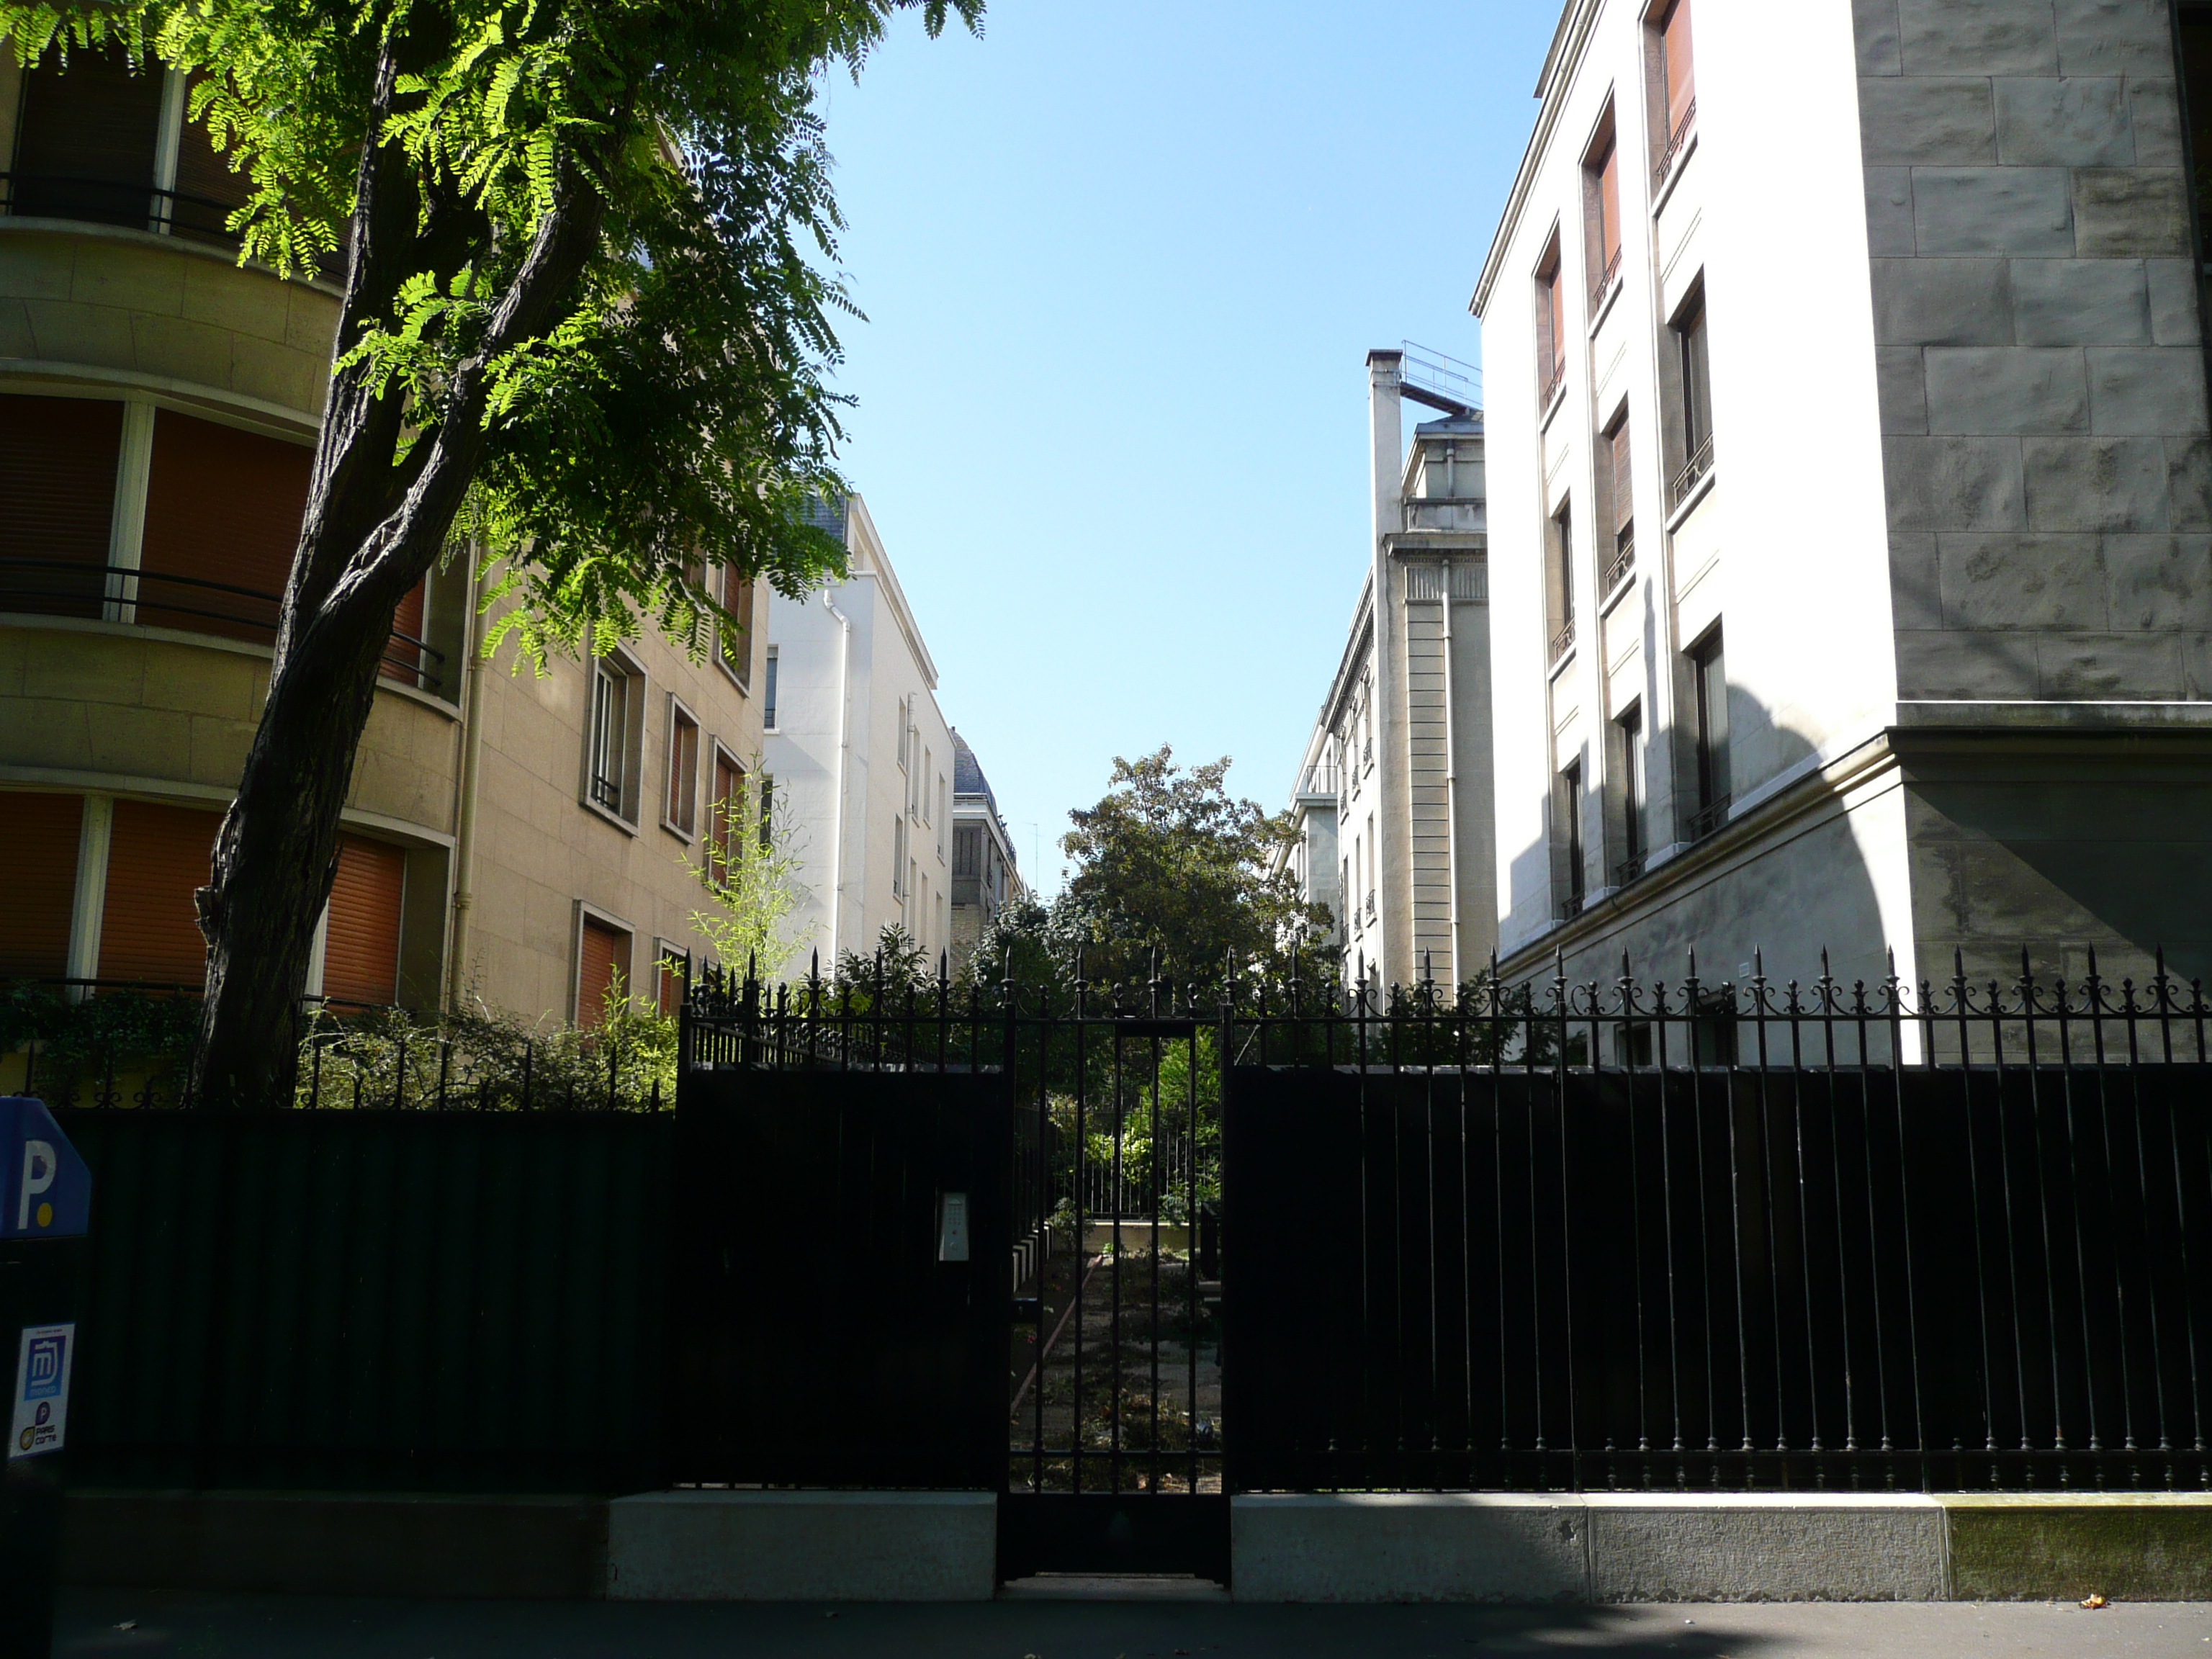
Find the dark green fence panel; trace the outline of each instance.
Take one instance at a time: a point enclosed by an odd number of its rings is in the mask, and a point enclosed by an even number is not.
[[[57,1115],[94,1171],[95,1206],[71,1428],[74,1479],[107,1486],[477,1491],[626,1491],[661,1484],[672,1115],[301,1112],[221,1117],[170,1112],[81,1109]]]

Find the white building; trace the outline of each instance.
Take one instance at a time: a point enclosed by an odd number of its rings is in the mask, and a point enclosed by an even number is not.
[[[1476,289],[1486,380],[1501,944],[1510,975],[1613,976],[1626,953],[1640,974],[1679,978],[1690,945],[1708,980],[1748,974],[1759,947],[1770,977],[1858,976],[1948,979],[1956,951],[1973,974],[2017,974],[2024,943],[2040,973],[2142,973],[2156,947],[2191,974],[2212,969],[2212,466],[2174,27],[2165,0],[1569,0],[1539,83],[1536,126]],[[2204,30],[2212,15],[2185,4],[2179,27]]]
[[[817,521],[845,541],[849,568],[846,579],[797,604],[777,597],[770,606],[764,761],[793,835],[807,895],[794,921],[799,945],[783,970],[803,975],[817,955],[825,975],[842,951],[872,952],[885,926],[898,925],[934,960],[951,946],[950,860],[954,738],[936,702],[937,671],[862,500],[857,495],[822,511]]]
[[[955,765],[952,812],[953,857],[951,878],[951,967],[956,975],[963,968],[980,939],[1006,905],[1025,896],[1028,890],[1019,873],[1014,849],[988,781],[969,746],[956,730],[952,733]]]
[[[1495,937],[1483,421],[1470,379],[1429,354],[1378,349],[1369,354],[1372,537],[1346,644],[1304,753],[1291,799],[1301,836],[1286,853],[1307,901],[1329,906],[1348,983],[1460,982],[1486,968]],[[1443,418],[1419,423],[1409,449],[1402,434],[1401,403],[1407,397],[1442,411]]]

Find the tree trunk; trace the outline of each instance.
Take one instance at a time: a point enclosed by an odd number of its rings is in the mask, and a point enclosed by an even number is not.
[[[225,817],[216,846],[210,885],[197,896],[209,945],[205,1006],[196,1066],[195,1095],[204,1105],[219,1109],[289,1104],[296,1075],[300,1010],[317,925],[330,890],[341,819],[358,744],[368,718],[392,614],[356,605],[318,618],[310,649],[290,652],[278,665],[234,800]]]
[[[216,842],[210,883],[194,895],[208,947],[206,994],[191,1088],[203,1107],[221,1109],[289,1105],[298,1066],[299,1012],[315,931],[331,884],[341,817],[398,602],[434,564],[487,446],[484,422],[489,364],[556,317],[596,244],[605,205],[569,157],[558,162],[556,196],[476,350],[454,366],[438,422],[398,457],[404,409],[397,389],[373,394],[371,371],[357,363],[334,375],[315,458],[310,497],[280,617],[270,691],[238,789]],[[445,275],[482,253],[488,226],[442,188],[425,201],[398,144],[365,149],[350,237],[348,286],[337,337],[338,350],[386,313],[401,281],[418,267]],[[406,38],[387,45],[378,76],[369,130],[381,130],[410,52],[431,49]]]

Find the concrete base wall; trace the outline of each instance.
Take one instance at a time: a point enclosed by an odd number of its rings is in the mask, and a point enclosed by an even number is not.
[[[1359,1494],[1239,1497],[1232,1502],[1234,1593],[1239,1600],[1321,1601],[1622,1601],[1942,1599],[1945,1590],[1943,1508],[1925,1497],[1830,1498],[1798,1495],[1620,1495]]]
[[[2212,1493],[1964,1495],[1534,1494],[1254,1495],[1231,1502],[1233,1595],[1240,1601],[1280,1602],[1558,1602],[1965,1600],[2212,1600]],[[992,1493],[681,1492],[624,1498],[81,1491],[67,1496],[61,1552],[64,1583],[131,1588],[418,1597],[701,1601],[976,1601],[996,1591],[997,1504]]]
[[[996,1498],[987,1492],[686,1492],[619,1498],[608,1505],[606,1594],[610,1599],[667,1601],[933,1601],[990,1600],[996,1589]]]
[[[587,1599],[599,1595],[606,1547],[606,1504],[586,1497],[372,1495],[301,1492],[76,1491],[64,1498],[60,1573],[67,1583],[224,1592],[537,1600]]]

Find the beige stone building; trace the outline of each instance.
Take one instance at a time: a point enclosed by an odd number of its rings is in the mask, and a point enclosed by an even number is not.
[[[240,265],[222,224],[240,189],[184,114],[184,88],[174,76],[133,76],[116,57],[78,52],[66,74],[0,58],[0,862],[15,902],[0,943],[0,975],[194,984],[204,960],[190,897],[240,771],[266,686],[276,605],[295,540],[328,372],[337,289]],[[730,833],[710,808],[761,750],[762,629],[709,642],[696,660],[654,635],[598,662],[555,661],[546,675],[475,655],[471,572],[457,562],[402,605],[345,812],[340,862],[309,988],[340,1004],[397,1004],[423,1011],[466,996],[532,1018],[592,1018],[614,975],[653,994],[657,957],[700,948],[689,922],[702,891],[686,870],[708,836]],[[750,616],[750,591],[732,593],[732,610]]]
[[[1825,947],[1839,979],[1948,979],[1956,951],[1976,975],[2017,974],[2023,945],[2040,974],[2142,974],[2158,948],[2187,974],[2212,971],[2212,456],[2185,107],[2212,119],[2212,85],[2176,86],[2211,58],[2212,11],[2190,0],[1568,0],[1538,85],[1535,128],[1475,290],[1487,384],[1501,947],[1513,975],[1611,978],[1626,954],[1641,975],[1680,978],[1692,945],[1704,977],[1814,977]]]
[[[1489,629],[1483,420],[1473,378],[1448,360],[1410,348],[1369,353],[1372,537],[1347,641],[1303,757],[1291,805],[1302,833],[1284,853],[1306,901],[1328,906],[1349,984],[1459,983],[1487,966],[1497,918],[1492,884]],[[1441,416],[1418,424],[1409,446],[1403,434],[1402,403],[1410,398]]]

